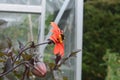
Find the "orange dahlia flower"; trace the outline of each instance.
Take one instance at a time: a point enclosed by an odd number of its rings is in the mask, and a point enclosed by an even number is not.
[[[51,26],[53,27],[52,32],[53,33],[50,37],[50,41],[51,39],[53,41],[55,45],[54,50],[54,54],[56,55],[60,55],[61,57],[64,56],[64,46],[63,39],[64,41],[63,31],[59,29],[58,25],[54,22],[51,22]]]

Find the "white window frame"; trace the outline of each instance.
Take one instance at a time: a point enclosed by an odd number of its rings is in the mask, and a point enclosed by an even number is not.
[[[82,50],[83,36],[83,0],[75,0],[75,8],[76,6],[75,11],[75,15],[76,29],[76,49],[81,49],[81,50],[78,54],[77,52],[76,63],[76,71],[75,76],[76,74],[75,79],[76,80],[82,80]]]
[[[42,7],[40,6],[28,5],[14,4],[6,4],[0,3],[0,12],[4,12],[17,13],[28,13],[41,14],[42,10]]]

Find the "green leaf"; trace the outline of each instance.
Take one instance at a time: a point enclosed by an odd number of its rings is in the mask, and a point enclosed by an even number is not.
[[[0,62],[5,62],[7,60],[4,60],[0,59]]]
[[[76,56],[77,53],[81,51],[81,49],[77,49],[77,50],[72,51],[70,55],[69,56],[69,57]]]
[[[67,80],[69,79],[65,76],[63,76],[63,80]]]
[[[12,42],[10,38],[8,36],[7,39],[8,47],[11,48],[12,46]]]
[[[32,57],[32,55],[30,54],[23,53],[25,54],[22,54],[23,59],[26,60],[30,60]]]
[[[0,57],[7,55],[6,54],[2,52],[0,52]]]
[[[55,64],[53,63],[48,63],[49,68],[52,69],[54,68]]]
[[[8,58],[5,63],[5,67],[4,70],[5,72],[9,70],[14,66],[12,66],[12,62],[11,58]]]
[[[21,49],[24,47],[23,43],[18,40],[20,50]]]

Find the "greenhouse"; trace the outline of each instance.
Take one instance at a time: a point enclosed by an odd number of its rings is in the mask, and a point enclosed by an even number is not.
[[[35,80],[54,80],[52,79],[59,80],[78,80],[82,77],[80,76],[81,72],[81,67],[82,37],[82,20],[83,18],[81,10],[83,10],[83,1],[81,0],[75,0],[77,1],[71,0],[1,0],[0,3],[0,52],[1,65],[0,69],[1,73],[0,76],[2,80],[28,80],[26,79]],[[61,36],[62,36],[64,32],[64,43],[65,47],[64,52],[64,57],[59,56],[58,52],[57,54],[56,52],[56,59],[54,54],[53,53],[54,44],[47,44],[45,43],[51,39],[52,31],[51,33],[52,27],[51,22],[58,25],[59,27],[62,31],[63,32]],[[59,57],[63,59],[57,61],[61,64],[63,63],[63,65],[57,68],[51,70],[51,66],[58,66],[58,63],[56,63],[57,59],[59,59]],[[40,71],[35,68],[38,67],[44,71],[42,72]],[[71,57],[72,53],[77,56],[75,57]],[[81,5],[77,4],[81,2]],[[44,76],[43,72],[46,72]],[[40,45],[43,43],[45,45]],[[28,48],[29,47],[28,51],[26,48]],[[52,42],[47,42],[50,43]],[[38,44],[39,46],[36,45]],[[59,49],[58,47],[57,50]],[[42,69],[41,67],[42,64]],[[47,68],[47,73],[46,71]],[[38,72],[39,74],[36,73]]]

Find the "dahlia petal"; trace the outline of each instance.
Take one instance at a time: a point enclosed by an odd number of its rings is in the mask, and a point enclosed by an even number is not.
[[[56,23],[52,22],[51,21],[51,26],[54,28],[50,31],[53,33],[50,37],[50,41],[51,40],[55,43],[54,52],[55,56],[56,54],[60,54],[60,56],[63,56],[64,54],[64,44],[61,39],[60,37],[61,33],[62,35],[63,33],[59,28]]]
[[[50,35],[50,40],[51,40],[55,43],[57,43],[57,39],[53,34],[51,37]]]
[[[56,23],[55,22],[51,22],[51,25],[53,28],[52,32],[55,33],[60,34],[60,30]]]
[[[60,43],[57,43],[54,48],[54,54],[56,55],[57,54],[61,54],[59,55],[64,56],[64,45]]]
[[[62,57],[64,54],[64,47],[63,43],[59,45],[60,52],[59,50],[59,52]]]
[[[55,56],[57,54],[59,54],[59,45],[57,43],[54,48],[54,52]]]

